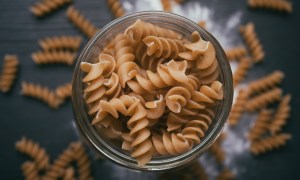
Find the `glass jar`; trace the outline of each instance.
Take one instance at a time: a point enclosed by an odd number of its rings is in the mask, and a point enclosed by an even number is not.
[[[174,14],[156,11],[151,11],[147,12],[141,12],[128,15],[113,21],[104,27],[90,40],[81,53],[75,68],[73,79],[73,87],[72,91],[73,109],[75,115],[77,127],[81,134],[89,145],[98,153],[103,155],[114,162],[126,167],[136,170],[146,170],[153,171],[166,170],[185,165],[193,160],[209,148],[217,138],[225,124],[231,108],[233,95],[232,76],[231,69],[223,49],[214,37],[195,23],[190,20],[178,15]],[[84,74],[80,69],[80,62],[90,62],[95,59],[97,59],[99,54],[107,42],[118,34],[123,32],[129,26],[134,23],[138,19],[140,19],[180,33],[187,39],[191,39],[191,32],[198,31],[204,40],[209,41],[214,45],[219,66],[220,72],[219,79],[223,84],[224,99],[220,102],[216,108],[214,120],[207,131],[200,144],[194,147],[186,153],[174,156],[153,157],[151,161],[144,166],[138,166],[135,159],[131,157],[129,153],[127,153],[120,148],[114,146],[97,132],[94,126],[91,125],[91,118],[88,114],[87,107],[84,100],[83,93],[84,84],[82,82]]]

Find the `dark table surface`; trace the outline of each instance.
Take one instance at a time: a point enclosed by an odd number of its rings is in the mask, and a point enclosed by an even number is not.
[[[14,86],[11,92],[7,94],[0,94],[0,138],[1,142],[0,149],[0,179],[22,179],[20,166],[27,158],[16,151],[13,144],[24,135],[40,142],[41,146],[45,147],[53,159],[71,142],[79,138],[74,125],[71,105],[71,101],[67,101],[63,106],[56,110],[52,110],[46,105],[41,102],[28,98],[19,95],[22,81],[28,81],[42,84],[53,88],[64,83],[71,81],[73,68],[65,65],[55,65],[39,66],[34,64],[30,56],[32,52],[39,50],[37,40],[46,36],[57,35],[74,35],[81,34],[67,19],[65,15],[65,7],[42,19],[37,19],[28,11],[28,7],[36,0],[17,0],[13,1],[0,0],[0,58],[9,53],[18,55],[20,60],[20,70]],[[266,57],[264,62],[255,66],[248,75],[246,82],[259,77],[276,69],[282,70],[286,75],[282,87],[285,93],[292,93],[292,113],[288,123],[282,131],[293,134],[293,139],[283,148],[262,156],[256,157],[251,156],[247,151],[240,152],[236,141],[231,142],[236,148],[232,152],[229,147],[224,147],[229,154],[226,163],[237,175],[239,179],[298,179],[300,168],[300,127],[299,115],[300,99],[298,94],[300,90],[299,80],[300,72],[299,54],[300,30],[300,5],[299,1],[293,1],[294,13],[288,14],[260,10],[254,11],[247,9],[246,0],[213,0],[209,1],[188,1],[184,10],[176,9],[183,14],[195,20],[199,20],[208,14],[208,29],[221,41],[225,49],[242,43],[237,27],[241,24],[251,21],[255,23],[257,32],[266,52]],[[153,179],[156,175],[131,172],[104,160],[98,161],[93,158],[93,174],[95,179]],[[74,0],[75,7],[82,11],[97,27],[102,27],[114,19],[104,0]],[[244,126],[250,126],[246,115],[239,130],[231,130],[237,134],[244,135]],[[209,159],[205,158],[201,160],[208,172],[216,173],[211,166]],[[130,11],[137,11],[131,5],[136,1],[124,0],[123,5]],[[193,7],[201,2],[201,12]],[[150,1],[142,0],[139,4]],[[226,146],[231,146],[230,141]],[[145,11],[148,6],[144,6]]]

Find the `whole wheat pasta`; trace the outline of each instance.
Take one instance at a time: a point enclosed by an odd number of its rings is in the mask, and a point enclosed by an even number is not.
[[[263,108],[272,103],[276,101],[280,100],[280,99],[282,95],[282,90],[279,88],[274,88],[270,90],[263,93],[252,98],[247,102],[246,107],[247,110],[252,112],[261,108]]]
[[[42,49],[46,51],[52,50],[63,49],[78,50],[82,41],[82,38],[79,36],[72,36],[62,35],[60,36],[47,37],[45,38],[38,41],[40,42],[38,42]]]
[[[230,113],[228,120],[229,125],[233,125],[232,126],[236,125],[239,121],[241,116],[245,109],[245,107],[248,97],[248,91],[244,89],[241,89],[238,94],[236,100],[236,101],[231,110]]]
[[[262,45],[259,40],[255,31],[255,28],[253,23],[249,23],[245,25],[240,27],[240,31],[250,51],[250,53],[254,62],[258,62],[262,61],[265,55],[265,53],[263,49]]]
[[[246,57],[242,59],[241,59],[236,71],[233,74],[233,85],[235,86],[240,83],[244,79],[252,65],[251,60],[251,59]]]
[[[218,175],[216,179],[219,180],[233,180],[235,179],[235,175],[229,170],[226,168],[224,168]]]
[[[42,52],[41,51],[33,53],[31,57],[32,57],[33,61],[37,64],[48,64],[57,63],[71,65],[73,64],[76,56],[76,53],[74,53],[66,51],[48,51]]]
[[[4,93],[8,92],[11,88],[13,84],[17,74],[19,63],[18,57],[15,55],[5,55],[4,57],[4,61],[2,71],[0,77],[0,91]]]
[[[89,158],[87,153],[86,153],[84,148],[82,144],[79,142],[72,144],[74,151],[74,158],[77,163],[78,169],[79,180],[88,180],[93,179],[91,173],[91,162]]]
[[[249,83],[248,87],[250,95],[251,94],[253,94],[261,92],[269,89],[272,88],[277,85],[281,83],[285,75],[284,74],[282,71],[278,71],[278,70],[266,76],[255,81]]]
[[[254,124],[249,131],[248,135],[248,139],[251,141],[254,141],[260,138],[267,132],[268,132],[270,124],[269,126],[269,124],[272,117],[272,111],[267,109],[262,109],[259,114],[254,123]]]
[[[233,48],[226,51],[225,52],[228,59],[229,60],[241,60],[239,59],[247,55],[247,51],[245,47],[241,46],[239,46],[234,48]]]
[[[62,179],[65,180],[75,180],[76,179],[75,176],[75,171],[73,167],[70,167],[66,168],[66,169],[64,173],[64,175]]]
[[[49,156],[45,150],[44,148],[40,147],[41,146],[37,143],[31,140],[26,138],[27,137],[22,137],[21,140],[20,140],[15,143],[15,147],[18,151],[27,155],[34,159],[37,169],[42,170],[43,170],[49,167]]]
[[[92,38],[96,33],[96,32],[100,30],[94,26],[84,15],[72,6],[68,8],[67,12],[67,16],[70,21],[81,31],[89,38]]]
[[[63,100],[69,97],[71,97],[72,93],[72,83],[66,83],[66,84],[59,86],[55,89],[55,93],[57,97]]]
[[[108,5],[114,16],[117,18],[125,15],[125,11],[122,6],[120,0],[107,0]]]
[[[26,82],[22,82],[21,90],[21,94],[25,96],[27,96],[38,99],[46,103],[52,108],[56,109],[61,103],[61,99],[60,99],[56,96],[54,92],[53,92],[47,88],[37,84]]]
[[[292,3],[286,0],[248,0],[248,6],[254,9],[259,9],[259,8],[263,9],[267,9],[279,11],[283,12],[290,13],[293,11]]]
[[[56,10],[66,4],[68,4],[72,2],[72,0],[44,0],[37,2],[28,9],[36,16],[40,17],[50,13]]]
[[[272,135],[272,136],[261,139],[252,143],[250,149],[251,153],[255,155],[257,155],[262,154],[285,145],[287,140],[291,139],[293,137],[289,134],[282,133],[280,134]]]
[[[172,6],[170,0],[160,0],[163,8],[163,11],[170,12],[172,10]]]
[[[26,162],[22,164],[21,169],[23,173],[23,175],[25,179],[26,180],[39,180],[40,178],[38,173],[38,169],[35,164],[35,163],[30,161],[26,161]]]
[[[291,95],[289,94],[290,95],[286,95],[282,98],[280,103],[275,113],[274,118],[273,118],[269,127],[271,134],[275,134],[281,131],[281,128],[285,125],[288,118],[289,118],[291,109],[290,105]]]

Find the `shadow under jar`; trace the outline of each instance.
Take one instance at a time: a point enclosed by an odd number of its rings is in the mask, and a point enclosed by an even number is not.
[[[142,12],[131,14],[115,20],[110,23],[103,28],[93,37],[83,50],[76,65],[73,77],[72,91],[73,109],[75,116],[77,127],[81,134],[89,145],[99,154],[103,155],[114,162],[131,169],[138,170],[158,171],[162,170],[166,170],[185,165],[196,158],[210,147],[220,134],[229,114],[231,108],[233,95],[232,78],[232,73],[227,59],[223,49],[214,37],[209,33],[190,20],[178,15],[162,12],[154,11]],[[222,84],[224,96],[223,100],[219,101],[213,110],[215,114],[211,124],[202,139],[200,144],[196,145],[190,150],[185,153],[177,155],[161,156],[152,157],[152,160],[143,166],[139,166],[134,158],[130,157],[130,152],[121,149],[121,142],[113,141],[107,138],[92,125],[91,122],[93,118],[88,113],[88,108],[85,102],[84,94],[83,90],[85,86],[82,80],[86,73],[82,72],[79,65],[83,62],[87,62],[94,63],[105,46],[111,40],[118,34],[123,33],[125,29],[138,20],[138,19],[165,28],[170,29],[183,35],[183,37],[190,41],[192,32],[197,31],[203,39],[212,43],[216,52],[216,56],[219,66],[219,75],[218,79]]]

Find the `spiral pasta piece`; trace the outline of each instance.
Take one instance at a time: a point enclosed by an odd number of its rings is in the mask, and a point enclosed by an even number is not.
[[[279,88],[274,88],[266,92],[254,97],[248,101],[247,105],[246,103],[246,108],[247,110],[252,112],[258,109],[266,107],[267,105],[279,100],[281,100],[280,99],[282,95],[282,90]]]
[[[11,88],[13,84],[16,77],[18,71],[19,61],[17,56],[15,55],[5,55],[4,60],[2,71],[0,77],[0,91],[4,93],[8,92]]]
[[[155,36],[168,38],[175,39],[182,39],[182,35],[172,30],[164,28],[154,25],[150,23],[145,22],[139,19],[125,30],[124,34],[128,36],[132,39],[137,41],[141,41],[144,37],[151,35]]]
[[[272,111],[267,109],[262,109],[264,110],[261,110],[252,127],[249,131],[248,135],[248,139],[251,141],[254,141],[260,138],[265,133],[269,130],[269,123],[272,117]]]
[[[258,62],[262,61],[265,55],[265,53],[264,51],[261,43],[257,36],[256,31],[255,33],[255,28],[253,23],[249,23],[245,25],[240,27],[240,31],[250,51],[252,58],[255,61],[253,62]]]
[[[129,39],[126,35],[122,34],[121,34],[117,36],[115,40],[116,40],[116,44],[114,46],[115,55],[116,63],[116,69],[120,69],[119,68],[123,63],[128,62],[132,62],[135,60],[134,47],[133,49],[134,42]]]
[[[248,91],[244,89],[241,89],[238,94],[236,100],[236,101],[231,110],[228,120],[229,125],[233,125],[232,126],[236,125],[239,121],[242,114],[244,112],[246,103],[249,95],[248,96]]]
[[[283,146],[285,145],[287,140],[291,139],[293,137],[289,134],[282,133],[280,134],[272,135],[272,136],[265,138],[262,139],[258,141],[253,142],[251,145],[250,150],[252,154],[257,155],[265,153],[281,146]]]
[[[215,82],[212,82],[210,86],[206,85],[202,85],[200,88],[199,92],[200,92],[207,97],[212,99],[215,100],[222,100],[224,95],[223,92],[223,85],[222,83],[218,81],[213,81]]]
[[[163,11],[170,12],[171,12],[172,8],[172,6],[170,0],[160,0],[161,3],[163,7]]]
[[[51,108],[56,109],[61,103],[62,102],[61,99],[56,96],[55,93],[50,90],[46,87],[40,86],[42,85],[26,82],[22,82],[21,88],[21,94],[25,96],[27,96],[38,99],[48,104]]]
[[[233,74],[233,85],[235,86],[240,83],[244,79],[252,65],[250,58],[244,57],[246,58],[241,59],[236,71]]]
[[[238,60],[243,57],[247,55],[247,51],[245,47],[241,46],[240,46],[233,48],[226,51],[225,52],[228,59],[229,60]]]
[[[119,78],[117,74],[116,73],[112,73],[111,77],[109,79],[105,79],[103,84],[106,88],[105,95],[109,97],[114,97],[112,98],[119,97],[121,95],[122,91],[121,86],[119,82]]]
[[[164,98],[162,94],[160,94],[158,99],[153,101],[145,102],[145,105],[147,114],[147,118],[150,119],[155,119],[159,118],[164,114],[166,105]]]
[[[121,4],[120,0],[107,0],[108,5],[112,12],[115,17],[117,18],[125,15],[125,12]]]
[[[44,0],[40,1],[31,6],[29,9],[34,15],[40,17],[50,13],[65,5],[66,4],[68,4],[72,2],[72,0]]]
[[[31,57],[32,57],[33,61],[37,64],[46,64],[59,63],[63,64],[72,65],[74,62],[76,55],[76,53],[74,53],[66,51],[48,51],[42,52],[41,51],[33,53]]]
[[[235,179],[235,175],[229,170],[230,169],[224,168],[218,175],[216,179],[219,180],[233,180]]]
[[[77,163],[78,170],[79,180],[88,180],[93,179],[91,173],[91,162],[88,155],[85,151],[83,145],[79,142],[72,144],[74,151],[74,159]]]
[[[292,3],[286,0],[248,0],[248,6],[254,9],[260,9],[258,8],[274,10],[283,12],[290,13],[293,11]]]
[[[34,160],[38,170],[43,170],[49,167],[49,156],[46,152],[44,148],[40,147],[41,146],[37,143],[31,140],[26,138],[27,137],[22,137],[21,140],[17,141],[15,145],[15,148],[20,152],[29,156]]]
[[[249,88],[249,93],[252,94],[258,93],[269,89],[272,88],[281,83],[284,77],[285,76],[283,72],[277,70],[270,74],[262,78],[257,80],[250,83],[249,82],[248,90]]]
[[[147,45],[147,55],[150,56],[154,55],[155,56],[158,58],[160,57],[165,58],[172,58],[177,59],[178,57],[178,53],[185,51],[185,48],[182,42],[179,40],[167,38],[154,36],[145,36],[147,37],[143,38],[143,42]]]
[[[66,168],[66,169],[64,173],[64,175],[62,179],[65,180],[75,180],[76,179],[75,176],[75,171],[73,167],[70,167]]]
[[[92,38],[96,33],[96,32],[100,30],[92,24],[84,15],[72,6],[68,8],[67,12],[67,16],[70,21],[81,31],[89,38]]]
[[[202,20],[203,21],[199,21],[197,24],[201,27],[205,29],[206,27],[206,21]]]
[[[69,97],[71,97],[72,91],[72,83],[66,83],[66,84],[59,86],[55,89],[55,93],[57,97],[63,100]]]
[[[23,175],[25,179],[26,180],[39,180],[40,178],[38,174],[38,170],[34,162],[28,161],[26,161],[26,162],[22,164],[21,169],[23,173]]]
[[[172,87],[168,92],[165,97],[167,106],[172,112],[177,113],[181,112],[182,107],[184,107],[187,103],[191,97],[191,96],[190,92],[186,89],[182,87]]]
[[[291,107],[290,106],[291,95],[289,94],[290,95],[286,95],[282,98],[280,103],[276,111],[273,119],[272,120],[270,126],[269,124],[269,129],[271,133],[271,134],[275,134],[281,131],[281,128],[285,125],[287,120],[290,116]]]
[[[168,126],[167,131],[169,132],[174,131],[179,129],[185,124],[189,121],[189,117],[187,116],[178,115],[178,114],[172,112],[168,114],[167,121],[167,128]]]
[[[52,50],[63,49],[78,50],[82,41],[82,38],[79,36],[71,36],[61,35],[63,36],[59,36],[47,37],[43,39],[39,40],[39,42],[38,42],[42,49],[46,51]]]

